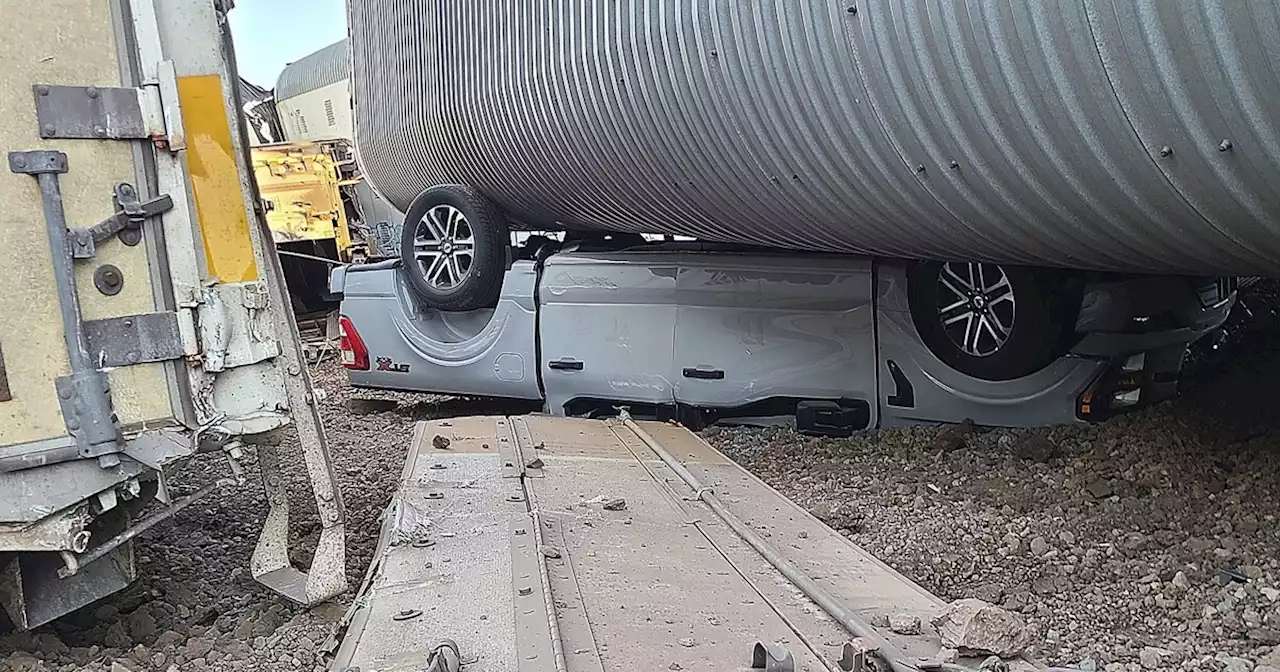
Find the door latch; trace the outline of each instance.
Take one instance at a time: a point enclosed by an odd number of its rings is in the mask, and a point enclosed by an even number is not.
[[[141,240],[143,223],[148,219],[156,217],[174,208],[171,196],[163,195],[143,202],[139,200],[136,189],[132,185],[125,183],[115,187],[114,199],[115,213],[89,228],[76,228],[70,230],[70,244],[72,257],[76,259],[88,259],[96,256],[96,244],[104,241],[117,234],[122,243],[132,246],[137,245]]]

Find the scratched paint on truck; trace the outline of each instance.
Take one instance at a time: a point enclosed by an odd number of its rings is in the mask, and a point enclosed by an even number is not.
[[[0,149],[12,150],[55,149],[68,154],[70,170],[59,178],[67,217],[70,226],[90,226],[110,213],[114,185],[136,181],[128,143],[85,140],[43,140],[38,138],[32,84],[121,86],[109,3],[105,0],[51,0],[35,11],[18,2],[0,2],[0,25],[7,25],[7,39],[0,44]],[[5,171],[0,172],[0,238],[0,338],[13,399],[0,404],[0,446],[57,438],[66,434],[54,390],[54,379],[69,372],[39,192],[34,178]],[[100,244],[95,259],[77,262],[77,280],[85,320],[156,311],[144,244],[131,248],[114,241]],[[123,424],[130,425],[166,419],[172,414],[168,388],[161,365],[143,365],[110,372],[112,396]],[[120,267],[126,279],[121,293],[110,298],[97,292],[92,281],[93,270],[104,263]]]

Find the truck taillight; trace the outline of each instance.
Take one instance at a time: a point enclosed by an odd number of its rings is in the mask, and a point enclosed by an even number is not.
[[[368,371],[370,367],[369,353],[364,343],[348,317],[342,315],[339,319],[340,349],[344,368],[353,370]]]

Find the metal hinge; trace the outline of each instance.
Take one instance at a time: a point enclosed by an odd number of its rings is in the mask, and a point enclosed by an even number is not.
[[[157,148],[177,151],[186,147],[185,137],[178,100],[176,71],[172,61],[162,61],[157,68],[157,81],[144,83],[141,88],[121,87],[69,86],[38,84],[33,86],[39,136],[46,139],[78,139],[151,140]]]

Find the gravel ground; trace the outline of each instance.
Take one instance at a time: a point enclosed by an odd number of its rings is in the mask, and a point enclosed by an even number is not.
[[[712,443],[785,494],[923,586],[947,600],[977,597],[1023,613],[1037,634],[1036,654],[1048,663],[1109,670],[1180,669],[1280,672],[1280,417],[1274,412],[1280,392],[1280,330],[1240,328],[1230,371],[1204,372],[1181,399],[1098,426],[1025,431],[985,430],[962,426],[869,432],[844,441],[801,437],[789,429],[713,428],[704,433]],[[1273,295],[1253,303],[1272,316]]]
[[[1099,426],[1028,431],[934,428],[869,432],[847,440],[815,440],[784,429],[712,428],[706,438],[771,484],[945,600],[975,596],[1021,611],[1038,632],[1036,653],[1048,662],[1107,670],[1178,669],[1280,672],[1280,639],[1280,415],[1273,413],[1280,390],[1280,330],[1249,327],[1258,319],[1233,318],[1231,371],[1205,367],[1183,399]],[[128,589],[35,632],[0,636],[0,672],[227,670],[324,670],[315,652],[333,630],[351,596],[309,611],[297,608],[258,585],[248,574],[248,563],[265,509],[253,462],[248,460],[249,486],[202,501],[144,535],[137,548],[141,579]],[[398,479],[414,421],[430,418],[527,410],[500,403],[361,391],[358,398],[387,400],[386,408],[360,408],[335,361],[327,361],[313,372],[348,516],[348,579],[357,587],[375,548],[380,515]],[[299,470],[289,478],[294,502],[295,559],[304,564],[319,530],[305,477]],[[221,456],[204,456],[180,476],[188,490],[227,472]],[[1278,304],[1272,287],[1252,305],[1266,318]],[[1201,354],[1197,361],[1212,363],[1222,358]],[[1224,587],[1222,569],[1236,576]],[[297,454],[296,440],[282,449]]]

